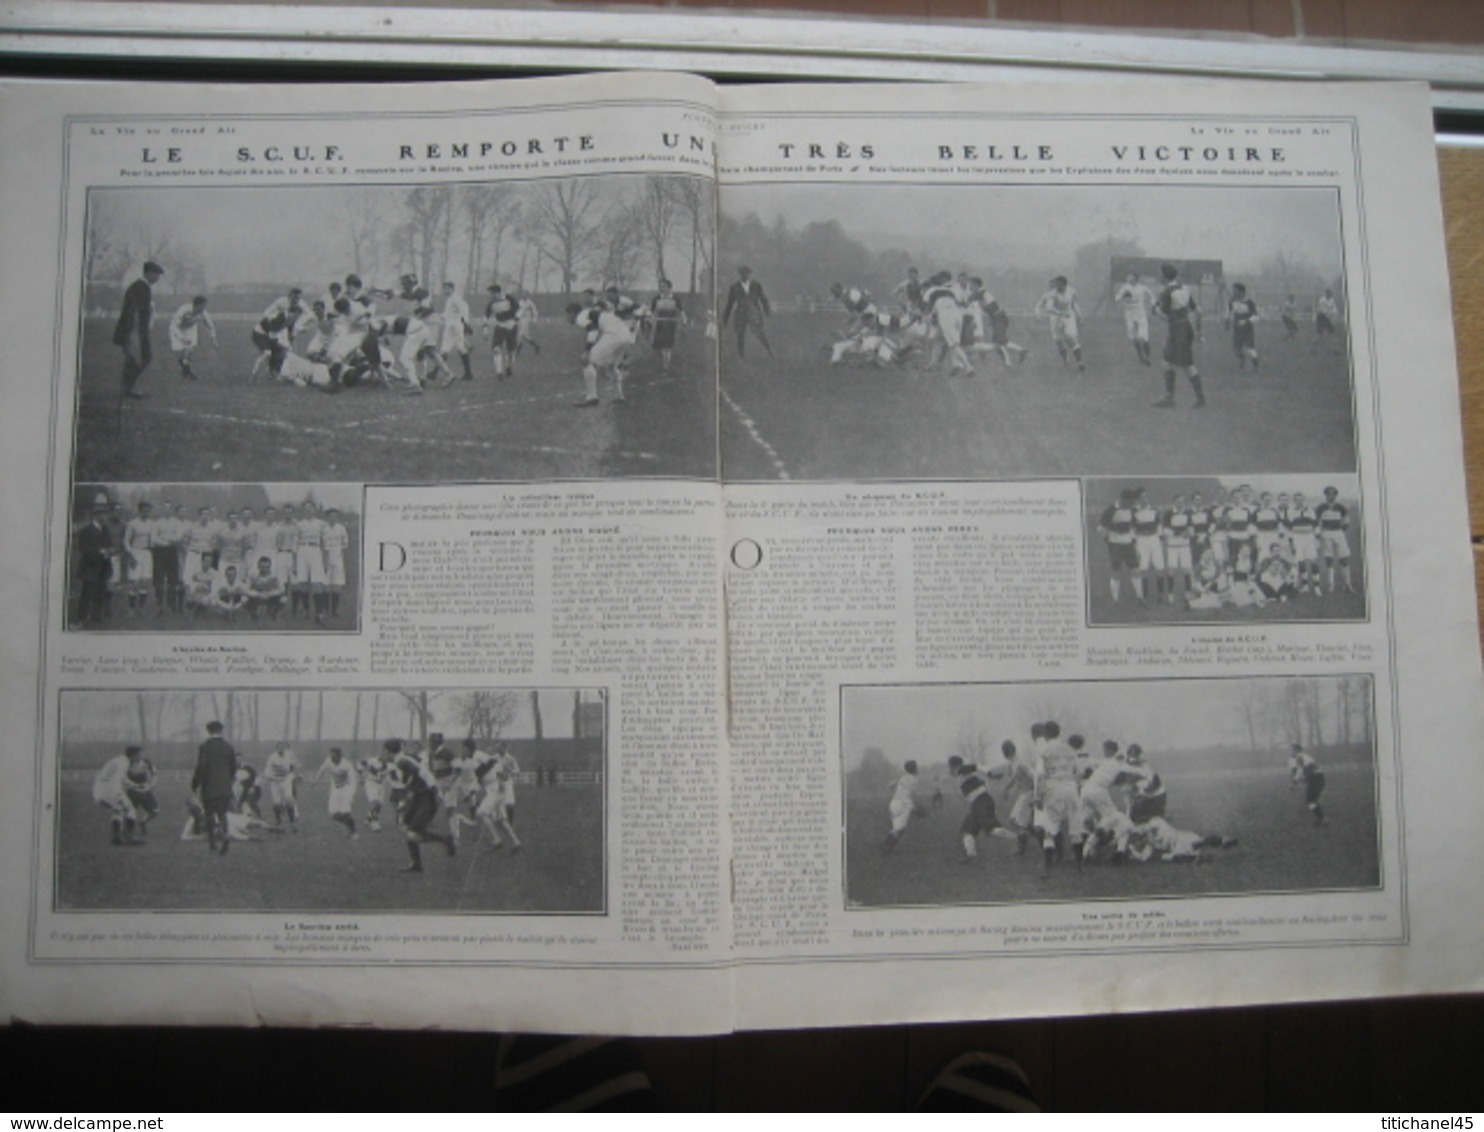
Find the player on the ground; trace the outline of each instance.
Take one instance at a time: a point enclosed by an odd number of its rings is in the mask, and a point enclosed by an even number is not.
[[[1116,290],[1114,298],[1123,314],[1128,338],[1134,347],[1139,361],[1146,366],[1152,365],[1152,353],[1150,343],[1150,313],[1153,309],[1155,301],[1153,293],[1136,272],[1130,272]]]
[[[92,795],[97,804],[110,811],[111,845],[118,846],[132,843],[134,830],[140,821],[139,811],[128,795],[128,776],[131,766],[143,757],[141,746],[127,746],[125,752],[110,759],[95,774],[92,785]]]
[[[299,817],[297,802],[297,785],[301,772],[296,754],[286,742],[279,742],[265,762],[262,775],[268,784],[270,802],[273,810],[275,827],[281,827],[286,817],[292,830],[297,832]]]
[[[1245,285],[1241,283],[1233,283],[1229,302],[1227,322],[1232,333],[1232,342],[1239,369],[1244,369],[1249,360],[1254,371],[1260,370],[1261,364],[1256,345],[1256,323],[1259,319],[1259,310],[1256,302],[1248,297]]]
[[[326,761],[322,763],[313,780],[317,783],[328,778],[329,788],[327,807],[331,820],[345,827],[350,839],[356,839],[358,834],[353,813],[355,792],[358,782],[355,766],[345,757],[340,747],[330,747]]]
[[[203,295],[196,295],[190,302],[179,307],[171,317],[168,328],[170,344],[183,380],[199,380],[193,366],[194,353],[199,344],[199,328],[205,326],[214,347],[218,342],[216,328],[207,311],[208,299]]]
[[[1047,318],[1053,343],[1065,366],[1074,365],[1078,373],[1085,373],[1079,334],[1079,323],[1082,317],[1075,290],[1064,275],[1058,275],[1049,282],[1048,289],[1035,304],[1034,313]]]
[[[904,761],[902,774],[897,777],[892,786],[892,792],[888,807],[890,828],[880,847],[882,853],[890,853],[894,851],[899,840],[919,805],[915,795],[918,779],[918,766],[915,760]]]
[[[1288,758],[1288,768],[1291,790],[1302,784],[1304,791],[1304,804],[1313,816],[1315,825],[1328,824],[1320,799],[1325,787],[1325,775],[1316,760],[1298,743],[1293,743]]]
[[[1324,490],[1324,501],[1315,509],[1319,535],[1319,552],[1323,560],[1326,593],[1335,593],[1337,571],[1341,588],[1347,593],[1353,592],[1348,533],[1349,525],[1348,508],[1338,501],[1338,490],[1327,486]]]
[[[1206,835],[1176,828],[1163,817],[1155,817],[1135,826],[1129,847],[1129,856],[1141,862],[1157,859],[1166,862],[1201,863],[1209,850],[1234,848],[1238,843],[1237,839],[1216,834]]]
[[[1194,346],[1200,332],[1201,314],[1195,293],[1181,280],[1178,269],[1172,264],[1166,263],[1160,267],[1164,285],[1153,309],[1166,321],[1167,340],[1163,355],[1165,395],[1154,407],[1171,408],[1175,407],[1175,389],[1177,372],[1184,370],[1195,396],[1195,407],[1202,408],[1206,405],[1202,382],[1194,357]]]

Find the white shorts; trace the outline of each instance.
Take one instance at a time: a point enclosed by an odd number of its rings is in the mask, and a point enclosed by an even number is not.
[[[295,802],[295,780],[291,778],[280,780],[272,780],[268,781],[270,804],[277,806],[293,806]]]
[[[195,325],[183,330],[178,329],[172,325],[169,330],[170,348],[177,353],[193,349],[198,345],[198,331]]]
[[[449,354],[454,352],[468,354],[470,350],[468,335],[462,320],[455,319],[444,323],[440,343],[440,349],[442,353]]]
[[[149,549],[136,549],[124,552],[127,564],[127,575],[129,582],[141,585],[147,585],[153,578],[153,557]]]
[[[325,584],[326,578],[324,557],[320,546],[300,547],[294,554],[294,581],[299,584]]]
[[[1188,543],[1167,545],[1164,549],[1165,568],[1169,570],[1182,570],[1188,572],[1193,570],[1191,547]]]
[[[1345,532],[1341,531],[1321,531],[1319,537],[1320,550],[1324,557],[1340,559],[1347,559],[1350,555],[1350,548]]]
[[[1149,337],[1149,323],[1147,314],[1143,310],[1136,312],[1129,311],[1124,314],[1128,338],[1134,341],[1147,341]]]
[[[1135,543],[1139,570],[1161,570],[1165,568],[1164,546],[1158,536],[1136,536]]]
[[[589,351],[589,360],[592,365],[599,367],[616,366],[626,361],[628,349],[631,344],[631,339],[615,335],[603,335],[595,342]]]
[[[340,588],[344,586],[346,582],[345,562],[343,552],[327,550],[324,553],[325,581],[329,586]]]
[[[287,551],[275,551],[273,555],[273,569],[276,576],[286,584],[294,580],[294,571],[295,551],[289,550]]]
[[[368,803],[379,804],[384,803],[386,796],[386,782],[369,779],[364,779],[363,786],[364,795]]]
[[[1051,319],[1051,331],[1053,343],[1070,348],[1079,347],[1078,326],[1076,315],[1054,315]]]
[[[891,833],[899,833],[905,829],[910,820],[913,807],[910,800],[893,800],[889,806],[889,813],[891,820]]]
[[[351,812],[354,804],[355,784],[353,780],[345,786],[332,786],[329,793],[328,802],[328,810],[331,815],[347,813]]]
[[[1313,562],[1319,558],[1319,546],[1316,534],[1312,532],[1294,532],[1291,536],[1291,540],[1295,562]]]

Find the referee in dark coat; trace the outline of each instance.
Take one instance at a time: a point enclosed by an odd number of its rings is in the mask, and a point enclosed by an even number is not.
[[[198,758],[190,787],[197,795],[205,815],[209,849],[225,856],[230,843],[227,816],[232,800],[232,790],[240,759],[236,750],[223,736],[224,726],[217,720],[207,724],[208,738],[198,747]]]
[[[143,265],[142,277],[131,283],[125,292],[121,310],[113,335],[113,343],[123,351],[124,357],[122,376],[123,396],[140,400],[141,396],[135,388],[142,374],[152,360],[151,326],[153,319],[153,286],[164,273],[163,266],[153,261],[148,261]]]

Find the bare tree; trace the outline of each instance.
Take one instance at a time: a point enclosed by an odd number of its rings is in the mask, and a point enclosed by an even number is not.
[[[529,200],[534,237],[544,252],[560,270],[562,291],[569,293],[573,291],[583,255],[591,243],[601,222],[598,212],[605,196],[599,183],[591,180],[573,179],[544,184],[536,188]]]
[[[641,228],[654,253],[656,280],[668,278],[665,259],[666,248],[672,236],[672,232],[680,216],[682,207],[672,186],[674,179],[652,175],[647,178],[636,209]]]
[[[455,711],[460,722],[469,736],[482,741],[488,741],[498,738],[515,718],[519,707],[519,694],[512,691],[474,691],[459,697],[455,702]]]
[[[710,183],[697,178],[676,178],[669,183],[670,190],[685,215],[690,239],[689,291],[693,293],[704,289],[709,295],[714,289],[713,265],[714,261],[714,199]]]
[[[399,690],[409,713],[409,734],[415,734],[420,741],[426,743],[432,724],[434,716],[432,705],[442,693],[430,693],[425,690],[414,692]]]

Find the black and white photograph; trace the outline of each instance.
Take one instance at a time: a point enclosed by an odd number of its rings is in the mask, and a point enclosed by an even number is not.
[[[240,633],[353,632],[359,628],[363,519],[362,487],[348,484],[218,483],[81,483],[72,490],[66,627],[73,631],[224,634]]]
[[[1367,615],[1359,480],[1352,474],[1334,476],[1291,474],[1276,476],[1188,477],[1089,480],[1084,483],[1089,625],[1095,626],[1173,624],[1363,621]]]
[[[76,403],[75,480],[136,482],[253,481],[465,482],[646,476],[716,478],[714,341],[706,335],[715,257],[712,183],[679,175],[594,175],[541,181],[387,186],[108,188],[89,191]]]
[[[597,688],[488,688],[69,690],[61,693],[55,845],[55,910],[207,911],[351,910],[445,913],[602,913],[605,909],[606,692]]]
[[[719,232],[718,282],[722,441],[727,479],[1015,478],[1094,474],[1173,475],[1258,468],[1273,472],[1355,471],[1356,446],[1347,295],[1338,195],[1330,189],[1127,186],[751,183],[727,187]]]
[[[851,909],[1375,889],[1380,886],[1377,759],[1371,676],[1337,675],[1281,678],[1196,678],[1150,681],[845,686],[841,691],[846,906]]]

